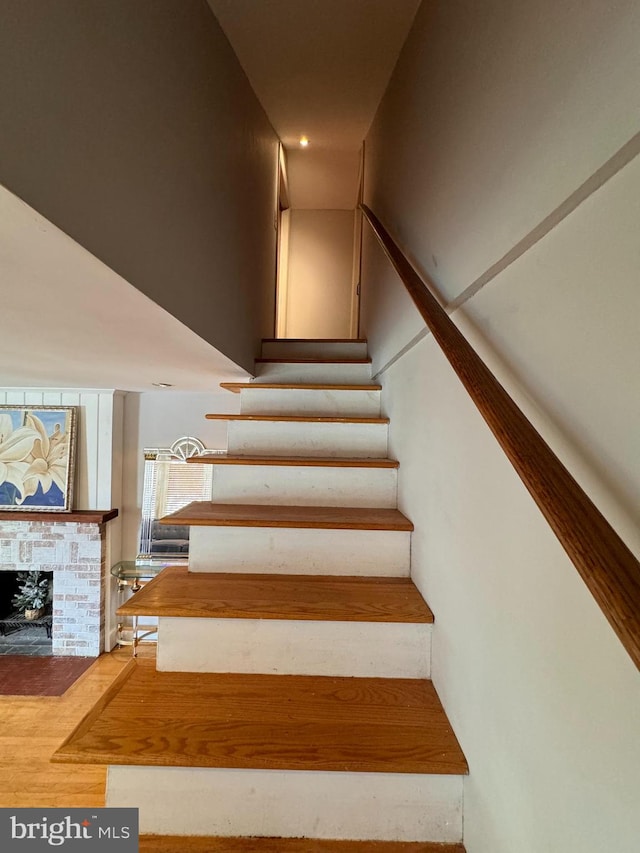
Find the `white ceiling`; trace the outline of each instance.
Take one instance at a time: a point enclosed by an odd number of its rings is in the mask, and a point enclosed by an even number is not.
[[[179,390],[218,391],[219,381],[243,379],[246,373],[13,194],[0,186],[0,387],[111,388],[139,391],[154,391],[154,382],[167,382]]]
[[[208,0],[279,137],[288,149],[299,151],[299,137],[304,134],[311,140],[304,152],[308,171],[298,159],[289,176],[293,207],[352,209],[356,204],[358,169],[355,155],[366,136],[421,0]]]
[[[301,134],[306,134],[314,146],[339,150],[357,150],[365,137],[421,0],[208,0],[276,131],[286,146],[296,145]]]

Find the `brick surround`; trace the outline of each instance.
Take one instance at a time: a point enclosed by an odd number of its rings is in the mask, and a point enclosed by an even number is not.
[[[104,648],[105,619],[104,596],[106,573],[105,542],[105,524],[74,521],[57,521],[29,520],[22,518],[18,520],[0,520],[0,571],[22,571],[37,570],[53,572],[53,655],[97,657]]]

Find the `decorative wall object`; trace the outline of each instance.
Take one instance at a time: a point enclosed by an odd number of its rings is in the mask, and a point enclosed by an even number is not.
[[[73,507],[73,482],[75,470],[76,408],[61,406],[0,406],[0,510],[51,512],[71,511]]]

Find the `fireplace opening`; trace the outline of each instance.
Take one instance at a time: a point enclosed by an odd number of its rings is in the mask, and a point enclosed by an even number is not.
[[[18,593],[18,572],[4,571],[0,573],[0,619],[4,618],[12,613],[14,609],[12,602],[13,597]]]
[[[52,626],[53,572],[39,572],[36,577],[32,572],[29,582],[32,587],[34,583],[41,584],[44,579],[48,582],[48,592],[42,608],[26,608],[15,602],[15,597],[25,590],[25,572],[1,571],[0,576],[0,655],[17,654],[33,656],[52,655]]]

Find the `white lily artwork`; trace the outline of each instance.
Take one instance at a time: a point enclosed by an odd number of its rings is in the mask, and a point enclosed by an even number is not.
[[[72,509],[76,419],[76,407],[57,407],[53,406],[25,407],[0,406],[0,510],[66,512]]]

